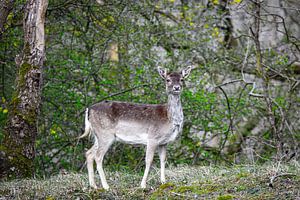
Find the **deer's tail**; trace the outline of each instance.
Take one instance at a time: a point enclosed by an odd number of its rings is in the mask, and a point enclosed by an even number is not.
[[[79,139],[83,138],[91,134],[91,124],[89,120],[89,116],[88,107],[85,112],[85,129],[84,133],[80,136],[77,138]]]

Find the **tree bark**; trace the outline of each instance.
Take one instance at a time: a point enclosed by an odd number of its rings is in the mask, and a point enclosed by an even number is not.
[[[0,41],[2,37],[2,35],[5,29],[5,25],[7,20],[7,18],[13,7],[15,0],[1,0],[0,3],[0,14],[1,12],[0,17]]]
[[[18,74],[16,80],[16,89],[10,104],[8,119],[4,131],[4,138],[0,148],[0,177],[29,177],[33,175],[34,171],[35,141],[37,134],[37,120],[41,99],[42,69],[45,56],[44,24],[45,20],[45,14],[48,4],[47,0],[28,0],[26,5],[23,23],[24,35],[24,46],[21,55],[16,59],[18,70]]]

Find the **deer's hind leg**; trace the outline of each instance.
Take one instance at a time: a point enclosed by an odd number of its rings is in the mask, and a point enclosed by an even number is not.
[[[87,168],[88,172],[89,183],[90,187],[94,188],[95,190],[97,187],[95,183],[94,173],[94,169],[93,165],[95,157],[95,147],[97,146],[93,145],[86,153]]]
[[[97,166],[97,170],[99,174],[102,186],[105,190],[109,190],[109,186],[106,180],[105,174],[103,168],[103,160],[105,155],[109,148],[112,144],[114,142],[115,138],[114,134],[107,134],[107,133],[104,135],[99,135],[99,133],[97,139],[98,144],[98,148],[96,150],[95,159]]]

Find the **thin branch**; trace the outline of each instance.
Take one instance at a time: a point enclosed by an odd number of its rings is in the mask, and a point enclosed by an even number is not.
[[[284,9],[293,10],[300,11],[300,9],[299,8],[287,7],[279,6],[265,5],[265,7],[275,8]]]
[[[179,22],[177,21],[179,21],[175,16],[170,13],[166,12],[164,12],[160,10],[155,9],[154,12],[155,13],[157,13],[172,20],[173,21],[178,24]]]
[[[256,82],[250,82],[246,80],[244,73],[244,69],[246,65],[248,59],[250,48],[250,38],[248,38],[247,43],[246,53],[245,54],[242,66],[241,71],[243,81],[247,84],[245,85],[252,84],[252,88],[250,92],[249,93],[250,96],[261,98],[265,96],[263,95],[254,93],[254,91],[256,87]],[[249,32],[253,30],[250,27]]]
[[[266,97],[263,95],[254,93],[254,91],[256,88],[256,82],[251,82],[246,80],[244,72],[244,69],[246,65],[248,59],[250,48],[250,37],[248,37],[247,44],[246,52],[244,58],[241,70],[242,78],[243,79],[237,79],[233,80],[220,84],[216,86],[215,87],[215,88],[219,88],[226,85],[238,82],[242,82],[242,81],[248,85],[252,85],[252,89],[251,90],[248,94],[251,96],[261,98]],[[249,31],[251,31],[250,29]]]
[[[254,91],[256,88],[256,82],[251,82],[253,83],[245,83],[248,84],[252,84],[252,88],[250,92],[249,91],[249,95],[255,97],[262,98],[266,97],[263,95],[254,93]]]
[[[298,176],[296,174],[288,173],[282,173],[284,174],[280,174],[272,176],[270,178],[269,186],[273,188],[274,185],[273,184],[276,179],[283,176]]]
[[[59,153],[63,150],[65,150],[65,148],[73,144],[71,143],[73,142],[69,141],[67,143],[62,146],[60,146],[60,148],[50,157],[50,161],[51,160],[59,154],[61,154]]]
[[[283,74],[269,66],[263,63],[261,64],[269,70],[276,74],[276,75],[273,76],[276,76],[277,75],[281,77],[284,79],[291,80],[297,82],[295,81],[300,81],[291,77],[289,77]]]
[[[254,136],[248,136],[247,138],[254,140],[259,143],[264,144],[272,148],[277,149],[275,148],[277,147],[272,144],[267,142],[269,141],[265,140],[265,142],[263,138],[258,138]]]
[[[129,92],[138,88],[145,87],[147,86],[148,87],[152,85],[153,84],[145,84],[137,86],[121,91],[116,93],[114,93],[105,97],[99,100],[102,101],[108,99],[112,97],[116,96]]]
[[[217,87],[221,90],[224,95],[225,96],[228,110],[229,120],[230,120],[228,129],[224,132],[225,136],[225,137],[221,145],[221,149],[223,149],[227,140],[228,136],[228,133],[230,130],[233,131],[233,121],[231,113],[231,109],[228,96],[227,95],[223,88],[221,86]]]
[[[231,80],[227,82],[220,84],[214,87],[217,88],[230,84],[237,82],[245,81],[242,79],[234,79],[236,80]]]
[[[189,199],[194,198],[194,196],[188,195],[186,195],[178,193],[172,191],[171,194],[175,195],[176,196],[184,197]]]
[[[246,51],[243,62],[241,70],[243,81],[244,79],[244,83],[245,81],[246,83],[244,73],[244,69],[246,65],[248,59],[250,48],[250,38],[248,38],[247,41],[247,46]],[[250,31],[252,29],[249,29],[249,33]]]

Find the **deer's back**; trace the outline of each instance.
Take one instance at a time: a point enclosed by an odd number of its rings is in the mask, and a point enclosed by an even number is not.
[[[168,121],[167,108],[166,104],[141,104],[124,102],[114,101],[103,101],[93,105],[89,109],[90,113],[89,114],[89,118],[93,118],[98,119],[105,117],[110,120],[114,123],[118,122],[120,120],[124,120],[141,122],[145,121],[151,123],[165,123]]]

